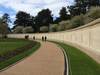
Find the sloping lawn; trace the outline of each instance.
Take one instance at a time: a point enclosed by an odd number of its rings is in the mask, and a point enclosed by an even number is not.
[[[60,45],[58,46],[60,46],[65,50],[67,55],[68,55],[69,61],[69,65],[70,67],[69,66],[70,70],[70,75],[100,75],[100,64],[96,63],[93,59],[84,53],[82,52],[78,49],[69,45],[62,43],[56,42],[56,43]]]
[[[20,39],[0,39],[0,55],[1,55],[8,52],[16,49],[17,48],[19,48],[24,46],[30,43],[31,42],[26,40]]]
[[[40,47],[40,43],[38,42],[26,40],[20,39],[0,39],[0,70],[5,68],[11,65],[24,58],[28,56],[34,52]]]

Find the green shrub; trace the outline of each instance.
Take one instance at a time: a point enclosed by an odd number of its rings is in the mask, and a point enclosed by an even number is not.
[[[84,18],[84,24],[87,24],[93,21],[93,18],[87,17],[89,16],[84,16],[85,20]]]
[[[85,14],[89,17],[94,19],[94,20],[98,18],[100,18],[100,7],[91,7],[87,14]]]
[[[54,32],[58,31],[58,24],[51,24],[50,27],[50,32]]]
[[[72,26],[69,20],[67,21],[63,21],[59,23],[58,30],[61,30],[59,31],[70,29]]]
[[[21,32],[26,33],[32,33],[34,31],[32,27],[30,26],[23,28],[23,31]]]
[[[80,15],[78,16],[74,16],[76,17],[72,18],[70,23],[71,23],[73,28],[83,25],[84,25],[84,15]]]
[[[9,33],[9,31],[8,27],[6,23],[0,23],[0,34],[4,34],[4,35],[8,33]]]
[[[40,32],[48,32],[49,30],[47,26],[44,26],[40,27]]]
[[[23,32],[23,28],[25,27],[21,26],[17,26],[13,31],[13,33],[22,33]]]

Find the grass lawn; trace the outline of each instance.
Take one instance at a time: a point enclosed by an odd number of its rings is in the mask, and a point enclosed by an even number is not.
[[[61,46],[66,52],[68,56],[69,60],[70,71],[70,75],[100,75],[100,64],[96,63],[93,59],[78,49],[69,45],[62,43],[55,42],[58,44],[60,45],[58,46]]]
[[[9,65],[13,64],[22,59],[28,56],[34,52],[40,47],[40,43],[33,41],[35,42],[32,41],[20,39],[3,39],[1,40],[0,38],[0,54],[2,55],[12,51],[15,52],[13,51],[17,49],[15,48],[20,48],[26,46],[28,44],[33,42],[34,45],[33,45],[31,49],[24,51],[8,59],[4,61],[0,62],[0,70],[4,68],[9,66]]]
[[[30,43],[30,41],[19,39],[0,39],[0,55],[1,55],[8,52],[16,49],[17,48],[19,48],[26,45]]]

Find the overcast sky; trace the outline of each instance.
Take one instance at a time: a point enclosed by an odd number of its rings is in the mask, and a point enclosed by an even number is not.
[[[1,17],[4,13],[8,13],[10,15],[11,19],[14,19],[17,12],[20,11],[24,11],[31,14],[31,15],[36,16],[38,12],[42,10],[43,9],[49,8],[52,12],[53,15],[57,17],[59,16],[59,10],[63,7],[65,7],[73,3],[73,0],[0,0],[0,15]]]

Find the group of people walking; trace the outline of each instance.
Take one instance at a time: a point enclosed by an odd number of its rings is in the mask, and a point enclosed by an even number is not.
[[[46,36],[42,36],[41,40],[42,38],[42,41],[47,41],[47,37]],[[34,35],[33,38],[34,41],[36,39]]]
[[[43,36],[42,36],[42,41],[46,41],[47,39],[46,35],[45,37]]]
[[[47,41],[47,37],[46,36],[42,36],[41,39],[43,41]],[[28,39],[29,37],[29,35],[25,35],[25,39]],[[36,38],[37,37],[33,36],[33,40],[36,40]]]

